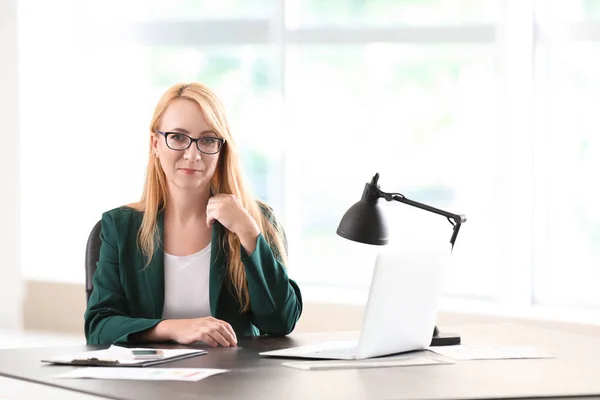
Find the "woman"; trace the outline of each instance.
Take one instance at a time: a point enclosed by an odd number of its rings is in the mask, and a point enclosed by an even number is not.
[[[237,337],[262,334],[285,335],[292,331],[301,314],[302,302],[299,287],[288,277],[285,267],[286,249],[284,232],[277,223],[270,208],[252,197],[242,177],[239,158],[222,105],[213,92],[200,83],[176,84],[164,93],[155,109],[150,128],[150,151],[144,192],[141,201],[103,213],[100,255],[93,281],[94,288],[85,315],[85,334],[89,344],[166,341],[188,344],[201,340],[212,346],[236,346]]]

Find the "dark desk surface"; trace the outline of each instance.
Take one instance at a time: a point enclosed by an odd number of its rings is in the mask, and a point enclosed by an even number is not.
[[[558,332],[512,325],[461,326],[457,331],[461,333],[466,344],[529,345],[556,355],[556,359],[463,361],[450,365],[442,365],[326,371],[304,371],[281,366],[282,359],[259,358],[257,352],[328,340],[348,339],[351,333],[294,335],[286,338],[254,338],[241,340],[238,348],[209,348],[207,355],[165,364],[159,367],[188,368],[224,368],[232,371],[197,382],[96,380],[82,379],[52,379],[54,375],[69,370],[74,367],[49,365],[39,362],[42,358],[100,347],[96,346],[0,350],[0,375],[116,399],[271,399],[462,399],[485,398],[562,398],[570,396],[600,396],[600,338]]]

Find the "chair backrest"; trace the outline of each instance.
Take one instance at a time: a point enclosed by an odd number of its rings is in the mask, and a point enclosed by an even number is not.
[[[88,302],[93,289],[93,285],[92,280],[98,263],[101,243],[100,235],[101,229],[101,221],[98,221],[93,228],[88,238],[87,242],[85,258],[86,285],[85,287]]]

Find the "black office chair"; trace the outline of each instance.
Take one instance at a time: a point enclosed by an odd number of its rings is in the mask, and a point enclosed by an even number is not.
[[[86,290],[87,300],[88,302],[93,289],[93,285],[92,280],[97,267],[97,263],[99,259],[99,255],[101,243],[100,237],[101,227],[101,221],[98,221],[93,228],[88,238],[86,249],[85,260],[86,284]]]

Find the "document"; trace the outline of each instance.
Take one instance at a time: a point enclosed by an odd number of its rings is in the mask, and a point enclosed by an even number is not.
[[[114,367],[87,367],[75,369],[55,376],[53,378],[66,379],[81,378],[104,379],[135,380],[155,380],[162,381],[166,380],[179,381],[199,381],[214,375],[224,373],[230,371],[225,369],[209,369],[187,368],[136,368]]]
[[[129,348],[113,345],[107,349],[102,350],[63,355],[42,360],[42,362],[67,365],[96,366],[117,367],[144,367],[182,359],[200,355],[206,354],[206,350],[190,349],[165,349],[143,348]]]
[[[547,358],[555,358],[554,356],[537,350],[531,347],[497,346],[467,345],[457,345],[453,346],[442,346],[428,347],[429,352],[430,351],[455,360],[470,360],[503,359],[524,359]]]
[[[281,365],[288,367],[306,370],[319,370],[342,369],[376,368],[391,367],[414,366],[448,364],[453,364],[453,361],[421,355],[406,356],[387,357],[358,360],[346,360],[340,361],[336,360],[310,361],[285,362]]]

